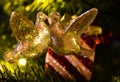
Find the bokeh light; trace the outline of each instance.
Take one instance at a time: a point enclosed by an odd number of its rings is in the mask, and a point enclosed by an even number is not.
[[[22,59],[19,59],[19,65],[25,66],[27,62],[28,61],[24,58],[20,58]]]

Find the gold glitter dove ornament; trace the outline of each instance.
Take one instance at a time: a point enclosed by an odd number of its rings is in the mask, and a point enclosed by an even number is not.
[[[50,37],[50,33],[49,28],[45,23],[44,21],[48,18],[47,17],[44,13],[40,12],[37,15],[37,19],[35,25],[29,20],[27,18],[17,11],[13,11],[15,12],[12,12],[10,20],[10,26],[13,32],[13,33],[17,39],[18,40],[18,44],[16,45],[15,49],[12,50],[8,52],[5,52],[5,53],[4,57],[6,61],[13,62],[17,60],[22,57],[34,57],[42,54],[46,51],[48,47],[51,42]]]
[[[50,27],[51,38],[52,42],[52,47],[54,51],[54,52],[58,53],[67,54],[74,54],[79,55],[81,52],[84,53],[85,56],[89,56],[93,54],[95,52],[92,50],[87,49],[83,47],[81,46],[83,45],[79,45],[78,39],[80,40],[81,38],[80,37],[83,33],[87,31],[88,28],[91,24],[95,18],[98,12],[99,11],[95,8],[93,8],[91,9],[79,16],[73,19],[69,20],[66,19],[68,19],[66,15],[65,14],[66,18],[65,16],[63,20],[60,19],[60,17],[61,17],[59,13],[55,12],[50,13],[49,16],[50,23],[51,23],[49,27]]]
[[[93,54],[95,52],[91,49],[88,49],[79,44],[79,41],[84,41],[80,37],[83,33],[87,31],[88,28],[94,20],[95,19],[98,12],[99,11],[95,8],[93,8],[78,16],[75,18],[68,18],[71,17],[66,14],[61,18],[60,14],[57,12],[53,12],[48,15],[48,16],[46,15],[42,12],[38,12],[37,15],[35,25],[28,19],[20,13],[17,11],[13,11],[11,15],[10,22],[10,26],[14,34],[18,41],[18,43],[14,49],[8,52],[5,52],[5,53],[4,57],[6,61],[12,62],[22,57],[33,57],[42,55],[43,53],[47,51],[48,47],[50,47],[55,51],[53,52],[59,53],[65,55],[69,54],[73,54],[78,55],[82,52],[84,56],[89,56]]]

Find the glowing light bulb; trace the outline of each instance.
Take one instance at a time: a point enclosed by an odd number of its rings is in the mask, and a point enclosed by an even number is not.
[[[27,62],[25,58],[21,58],[20,60],[19,58],[19,65],[25,66]]]

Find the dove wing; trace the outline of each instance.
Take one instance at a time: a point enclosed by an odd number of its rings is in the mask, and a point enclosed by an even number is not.
[[[10,26],[13,32],[13,33],[16,37],[18,41],[23,41],[27,40],[32,36],[28,34],[30,34],[35,30],[34,25],[32,22],[33,21],[31,21],[24,16],[19,12],[17,11],[13,11],[15,12],[12,12],[10,19]]]
[[[79,16],[72,20],[71,21],[68,25],[65,30],[65,32],[71,31],[72,32],[76,31],[77,32],[80,34],[82,34],[88,27],[88,25],[89,27],[95,18],[98,12],[99,11],[95,8],[93,8],[89,10]]]

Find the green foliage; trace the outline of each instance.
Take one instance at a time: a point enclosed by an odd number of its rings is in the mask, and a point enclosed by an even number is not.
[[[63,10],[65,14],[65,12],[68,12],[76,14],[76,11],[79,15],[81,12],[80,12],[83,8],[83,6],[86,7],[88,6],[83,4],[85,3],[82,2],[82,0],[69,0],[71,1],[63,0],[33,0],[35,1],[29,0],[30,1],[26,0],[25,1],[23,0],[16,0],[18,1],[14,0],[4,0],[6,1],[1,1],[0,4],[3,8],[3,11],[9,15],[10,15],[12,11],[17,10],[21,11],[22,12],[30,12],[43,11],[49,13],[52,11],[56,11],[60,12],[64,13],[62,12]],[[77,5],[74,5],[75,4]]]
[[[8,63],[4,61],[3,60],[1,65],[0,63],[0,82],[4,82],[8,81],[6,82],[10,81],[10,82],[14,81],[18,82],[16,81],[20,81],[27,82],[25,81],[32,82],[30,81],[35,82],[42,82],[40,81],[47,82],[58,82],[56,81],[61,82],[69,82],[67,81],[71,82],[75,82],[73,81],[72,81],[69,79],[64,79],[59,77],[56,73],[57,72],[52,71],[48,72],[49,71],[45,71],[45,69],[43,61],[42,62],[40,57],[39,59],[37,58],[33,59],[27,59],[27,64],[26,66],[22,66],[16,63]],[[44,59],[43,56],[42,59]],[[43,64],[40,64],[41,63]]]

